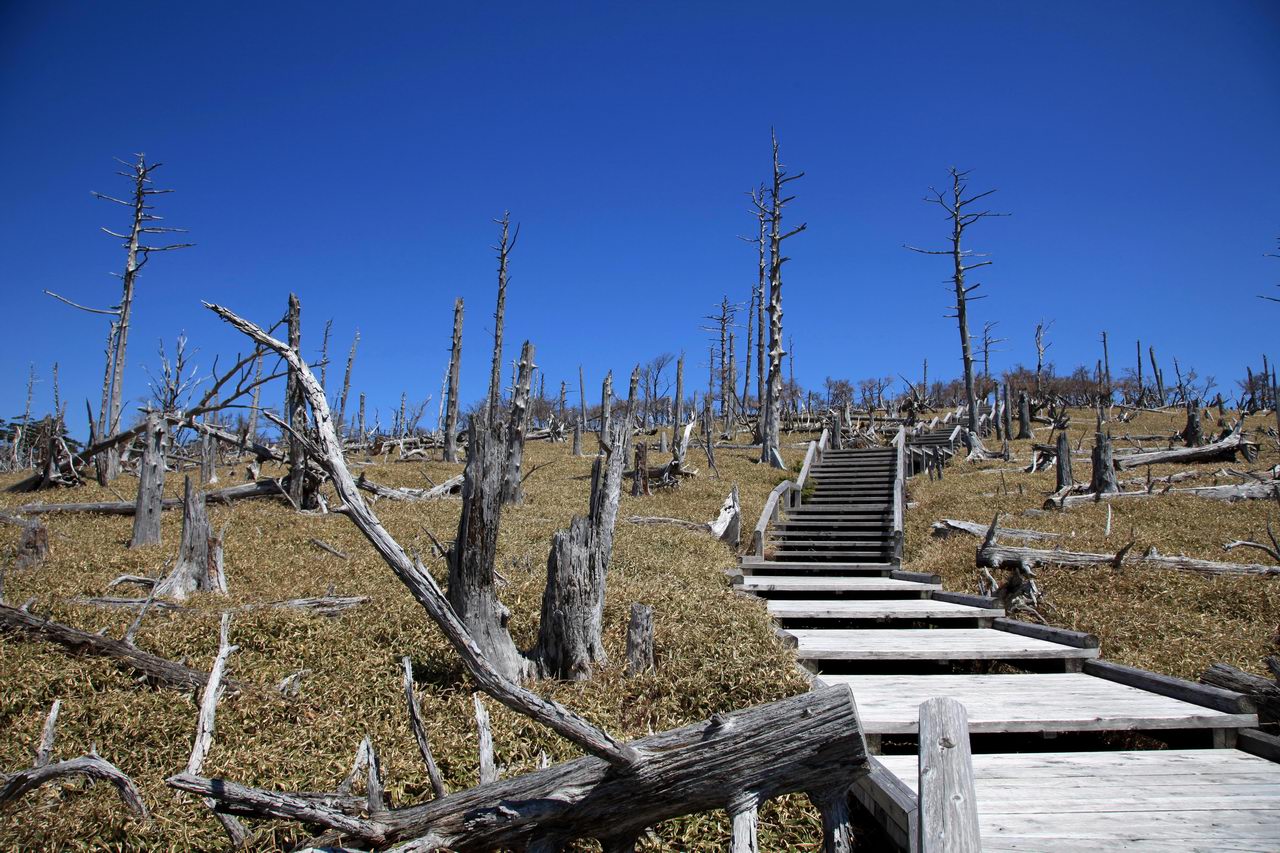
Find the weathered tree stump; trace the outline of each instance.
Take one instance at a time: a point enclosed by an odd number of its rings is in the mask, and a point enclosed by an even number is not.
[[[144,451],[139,473],[139,483],[130,548],[161,543],[161,522],[165,468],[164,457],[167,444],[167,427],[165,419],[157,412],[148,412],[143,438]]]
[[[1090,491],[1095,494],[1102,494],[1120,492],[1113,463],[1111,442],[1109,434],[1100,428],[1095,434],[1095,445],[1092,451],[1092,470]]]
[[[1067,433],[1063,431],[1058,434],[1056,449],[1056,486],[1055,491],[1059,492],[1074,485],[1070,443]]]
[[[155,597],[185,600],[193,591],[210,589],[212,558],[210,543],[213,538],[207,516],[204,493],[193,488],[190,476],[184,478],[183,518],[181,539],[177,561],[169,575],[155,587]],[[219,563],[222,557],[218,554]]]
[[[634,455],[634,464],[631,497],[650,496],[649,475],[647,460],[647,442],[641,441],[635,446]]]
[[[1019,440],[1033,439],[1034,435],[1031,426],[1031,422],[1030,405],[1028,397],[1025,391],[1020,391],[1018,398],[1018,413],[1019,423],[1018,432],[1014,439]]]
[[[581,419],[575,421],[573,428],[572,441],[572,447],[571,452],[573,457],[580,457],[583,455],[582,448],[582,430],[583,428]]]
[[[464,303],[460,296],[455,302],[454,319],[448,377],[446,411],[444,427],[443,461],[455,464],[458,460],[457,437],[459,379]]]
[[[1187,416],[1186,424],[1182,434],[1185,446],[1189,448],[1201,447],[1204,443],[1204,439],[1199,410],[1198,402],[1193,399],[1188,399],[1186,406]]]
[[[627,637],[627,675],[634,676],[654,668],[655,664],[653,607],[634,602],[631,606]]]

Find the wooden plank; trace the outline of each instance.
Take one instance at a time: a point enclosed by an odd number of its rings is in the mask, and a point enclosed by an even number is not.
[[[1017,674],[913,675],[818,675],[817,684],[846,684],[854,693],[863,725],[868,734],[915,734],[918,706],[932,696],[951,696],[965,705],[971,733],[986,733],[1202,729],[1249,727],[1256,715],[1226,713],[1081,673]]]
[[[924,592],[939,588],[937,584],[926,584],[872,576],[830,576],[752,575],[734,579],[735,584],[746,590],[761,591],[832,592]]]
[[[919,708],[919,744],[917,790],[919,831],[919,850],[923,853],[980,853],[982,848],[979,830],[978,808],[967,718],[964,706],[953,698],[938,697],[926,700]]]
[[[1241,694],[1225,690],[1106,661],[1093,661],[1085,665],[1085,672],[1096,676],[1226,712],[1254,713],[1257,709],[1252,699]]]
[[[1003,610],[974,608],[927,599],[835,599],[807,600],[786,599],[769,601],[768,612],[776,618],[805,619],[907,619],[988,618],[1003,615]],[[932,695],[947,695],[940,692]]]
[[[885,628],[881,629],[792,629],[785,632],[797,643],[797,656],[807,659],[876,660],[970,660],[1063,659],[1092,658],[1097,656],[1098,649],[1078,648],[989,629],[901,629]]]
[[[1095,635],[1045,625],[1041,625],[1008,618],[1001,618],[992,623],[995,629],[1017,634],[1023,636],[1032,637],[1082,648],[1099,648],[1099,642]]]

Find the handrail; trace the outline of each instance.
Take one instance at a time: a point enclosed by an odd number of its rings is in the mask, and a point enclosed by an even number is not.
[[[824,428],[818,441],[809,443],[800,473],[795,483],[791,498],[791,506],[796,503],[802,490],[807,482],[813,464],[820,464],[829,439],[829,429]]]
[[[919,748],[918,752],[917,819],[918,832],[917,849],[922,853],[981,853],[981,843],[967,713],[963,704],[951,697],[934,697],[921,704],[918,711]]]
[[[791,480],[785,480],[773,488],[765,503],[758,521],[753,532],[752,541],[752,549],[757,557],[764,557],[765,536],[769,523],[776,518],[780,502],[795,485]]]
[[[948,439],[953,448],[956,440],[961,436],[962,430],[962,425],[957,425],[953,430]]]
[[[907,443],[905,427],[901,426],[892,442],[896,447],[896,458],[893,493],[893,503],[892,558],[894,563],[900,566],[902,558],[904,531],[903,519],[905,506],[905,451]]]

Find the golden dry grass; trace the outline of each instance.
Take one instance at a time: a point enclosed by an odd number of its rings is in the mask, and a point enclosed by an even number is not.
[[[1003,513],[1000,525],[1062,533],[1057,543],[1009,543],[1112,554],[1134,537],[1136,555],[1154,545],[1160,553],[1223,561],[1270,562],[1261,552],[1241,549],[1226,553],[1221,546],[1234,538],[1265,542],[1267,518],[1280,518],[1275,502],[1254,500],[1229,503],[1192,497],[1175,496],[1112,502],[1112,535],[1104,536],[1108,504],[1094,504],[1061,512],[1036,513],[1056,483],[1053,469],[1034,474],[1021,473],[1030,462],[1030,440],[1011,443],[1016,462],[953,463],[940,483],[920,476],[909,482],[909,497],[918,504],[906,513],[906,568],[940,573],[947,589],[976,593],[978,576],[974,559],[979,542],[973,537],[930,538],[930,524],[945,517],[989,524],[997,511]],[[1039,583],[1053,608],[1044,614],[1052,624],[1097,634],[1106,659],[1191,679],[1219,660],[1262,674],[1261,658],[1276,651],[1271,641],[1280,620],[1280,577],[1215,577],[1157,569],[1136,562],[1117,571],[1109,567],[1074,569],[1051,567],[1037,569]],[[1142,412],[1127,424],[1111,423],[1115,448],[1133,446],[1119,438],[1124,434],[1171,434],[1184,426],[1184,413]],[[1095,419],[1090,411],[1073,411],[1070,432],[1073,450],[1084,435],[1083,451],[1073,454],[1074,479],[1088,481]],[[1235,478],[1214,476],[1224,463],[1152,466],[1153,478],[1193,469],[1201,477],[1175,487],[1240,482]],[[1280,462],[1276,439],[1258,434],[1261,452],[1256,463],[1226,463],[1233,468],[1266,469]],[[1121,480],[1146,477],[1145,469],[1118,473]],[[1270,418],[1248,420],[1249,429],[1271,426]],[[1038,426],[1036,441],[1047,442],[1048,427]],[[1217,426],[1205,420],[1206,435]]]
[[[192,602],[198,613],[150,613],[136,642],[146,650],[207,669],[217,648],[217,620],[223,606],[335,592],[368,595],[372,601],[335,619],[278,611],[241,612],[233,620],[230,677],[270,685],[299,669],[309,670],[296,702],[228,695],[219,707],[217,736],[205,772],[273,789],[330,790],[344,777],[359,740],[367,733],[380,751],[389,797],[399,805],[430,796],[404,710],[398,657],[412,655],[433,747],[451,791],[475,784],[477,762],[470,680],[434,625],[344,516],[306,517],[271,499],[209,509],[214,528],[229,520],[226,560],[230,597],[199,595]],[[705,535],[671,526],[618,525],[603,630],[611,662],[590,683],[538,683],[537,688],[615,734],[630,738],[688,723],[722,711],[782,698],[807,689],[788,652],[775,640],[762,605],[732,593],[722,571],[737,561],[728,548]],[[71,757],[94,745],[138,782],[154,817],[148,825],[128,816],[108,787],[49,786],[0,814],[0,846],[9,849],[221,849],[225,842],[215,822],[194,799],[168,790],[162,780],[185,766],[196,719],[196,697],[146,686],[104,659],[71,656],[59,648],[6,636],[0,638],[0,770],[26,766],[51,701],[63,699],[56,756]],[[181,513],[167,512],[163,547],[129,551],[130,517],[51,516],[51,556],[43,565],[8,577],[5,594],[11,604],[35,596],[35,610],[79,627],[121,637],[133,613],[71,605],[73,597],[99,594],[121,573],[154,574],[177,547]],[[503,512],[498,570],[510,583],[500,594],[513,613],[512,632],[522,648],[534,643],[550,537],[588,502],[590,458],[571,458],[568,446],[534,442],[526,451],[527,464],[554,463],[529,478],[525,505]],[[703,473],[678,490],[640,499],[623,496],[621,514],[665,515],[701,521],[712,518],[732,483],[740,486],[746,540],[768,492],[784,474],[752,463],[750,451],[719,450],[720,480]],[[490,700],[498,762],[506,775],[534,768],[541,749],[555,761],[577,756],[574,746]],[[455,499],[434,503],[377,503],[381,520],[404,545],[429,553],[428,528],[445,540],[452,538],[460,503]],[[768,849],[806,849],[818,838],[816,816],[798,799],[771,804],[762,814],[761,841]],[[654,605],[659,671],[630,680],[623,673],[626,621],[634,600]],[[694,816],[662,825],[647,850],[721,850],[728,827],[719,813]],[[460,471],[460,466],[393,462],[369,467],[370,478],[389,485],[426,485]],[[256,822],[255,849],[285,848],[305,838],[293,824]],[[47,500],[111,500],[113,495],[92,485]],[[308,543],[320,538],[350,555],[346,562]],[[181,478],[170,474],[165,491],[180,495]],[[4,494],[0,504],[15,506],[24,496]]]

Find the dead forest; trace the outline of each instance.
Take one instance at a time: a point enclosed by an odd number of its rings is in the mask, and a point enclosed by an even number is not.
[[[872,752],[848,687],[813,685],[760,601],[735,587],[730,571],[744,557],[766,558],[779,500],[799,500],[818,449],[900,449],[905,463],[894,557],[908,573],[938,575],[950,589],[995,600],[1010,617],[1035,627],[1091,633],[1119,663],[1252,696],[1269,737],[1280,716],[1280,387],[1269,355],[1222,382],[1193,368],[1194,353],[1158,353],[1153,343],[1098,337],[1096,362],[1062,370],[1053,363],[1054,320],[1016,331],[975,312],[976,270],[993,263],[970,244],[1003,213],[957,169],[927,199],[947,216],[941,243],[905,247],[949,274],[945,300],[959,337],[960,377],[922,361],[882,376],[797,383],[795,360],[806,340],[784,322],[784,265],[804,241],[802,172],[788,167],[774,137],[765,181],[743,195],[742,291],[688,317],[689,347],[634,365],[581,364],[575,376],[548,375],[538,365],[538,341],[505,339],[506,299],[526,236],[508,212],[495,221],[496,294],[491,306],[463,304],[433,321],[450,354],[388,407],[361,392],[361,333],[346,343],[294,293],[278,293],[278,314],[250,317],[210,292],[200,307],[237,333],[242,349],[212,358],[181,337],[155,357],[139,355],[130,322],[155,296],[138,283],[162,277],[166,252],[201,251],[194,236],[166,223],[160,166],[140,155],[122,166],[119,192],[99,194],[124,260],[116,303],[105,308],[50,291],[50,308],[106,332],[102,388],[82,411],[58,389],[58,366],[30,370],[25,411],[0,423],[0,682],[0,845],[7,848],[457,850],[886,850],[879,826],[849,797]],[[490,365],[484,399],[463,401],[462,358]],[[54,392],[49,412],[33,411],[38,382]],[[492,306],[492,337],[472,331]],[[788,281],[787,300],[810,298]]]

